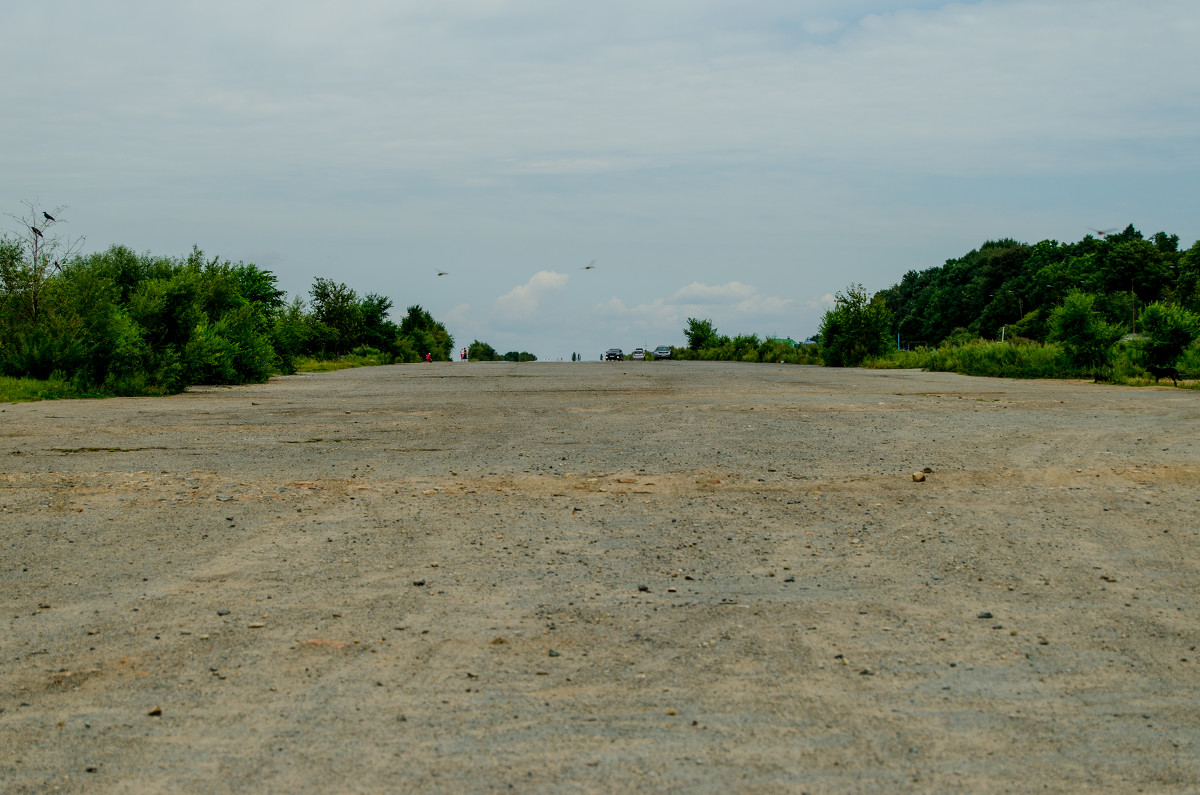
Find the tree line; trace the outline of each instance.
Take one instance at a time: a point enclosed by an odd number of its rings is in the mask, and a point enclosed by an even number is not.
[[[920,366],[986,375],[1037,376],[1082,375],[1120,381],[1147,375],[1179,377],[1179,366],[1200,364],[1200,241],[1180,252],[1178,236],[1159,232],[1148,240],[1131,225],[1120,232],[1086,236],[1076,244],[1045,241],[1032,246],[1011,240],[991,241],[963,257],[923,271],[909,271],[899,283],[870,297],[860,285],[851,285],[823,316],[820,336],[825,363],[835,365]]]
[[[953,335],[964,333],[992,340],[1011,335],[1044,342],[1050,338],[1052,313],[1072,292],[1093,295],[1093,307],[1102,319],[1133,334],[1139,330],[1144,309],[1154,303],[1178,307],[1193,313],[1200,312],[1200,241],[1180,252],[1178,236],[1160,232],[1147,239],[1130,224],[1122,232],[1090,234],[1074,244],[1047,240],[1030,246],[1010,239],[990,241],[962,257],[922,271],[909,270],[898,284],[878,293],[894,315],[894,332],[900,335],[902,344],[935,346]]]
[[[36,216],[31,204],[28,215],[18,219],[26,233],[0,236],[0,375],[63,380],[80,393],[131,395],[174,393],[192,384],[231,384],[264,381],[275,373],[292,373],[302,358],[329,359],[358,351],[388,362],[450,361],[454,340],[444,325],[419,305],[411,305],[398,324],[390,319],[392,299],[375,293],[360,295],[347,285],[323,278],[315,279],[306,302],[297,297],[289,301],[273,273],[254,265],[208,257],[196,247],[184,258],[139,254],[121,245],[86,255],[74,252],[77,245],[53,234],[62,209]]]
[[[1200,241],[1181,251],[1178,236],[1160,232],[1147,239],[1130,224],[1123,231],[1099,232],[1070,244],[1050,240],[1031,245],[1008,239],[989,241],[962,257],[924,270],[909,270],[897,284],[871,295],[858,283],[837,294],[833,306],[823,314],[815,345],[791,349],[753,335],[720,336],[709,320],[690,318],[684,332],[689,344],[677,357],[754,361],[782,361],[843,366],[855,365],[922,367],[988,375],[1025,376],[1086,376],[1118,380],[1200,370]]]
[[[789,341],[760,337],[754,333],[729,336],[720,333],[711,320],[689,317],[683,332],[687,343],[683,348],[672,347],[672,358],[680,360],[711,360],[805,364],[821,364],[820,354],[816,346],[796,345]]]

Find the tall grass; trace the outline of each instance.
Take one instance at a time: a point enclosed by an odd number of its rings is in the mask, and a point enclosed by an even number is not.
[[[731,361],[819,365],[823,363],[819,346],[813,345],[805,345],[794,347],[787,343],[770,341],[760,341],[754,334],[731,339],[723,338],[715,344],[696,351],[685,348],[672,348],[672,358],[679,360]]]
[[[354,349],[348,354],[339,357],[327,359],[320,359],[308,357],[301,357],[295,360],[295,368],[297,372],[313,373],[318,372],[326,372],[359,367],[389,365],[395,363],[397,357],[368,346],[361,346]]]
[[[913,351],[896,351],[885,356],[867,360],[862,366],[872,368],[905,368],[922,369],[939,372],[952,372],[977,376],[1015,378],[1039,378],[1070,377],[1083,375],[1071,370],[1057,345],[1025,342],[998,342],[983,340],[975,340],[966,344],[954,346],[947,345],[932,349],[919,348]]]
[[[61,378],[55,377],[46,380],[0,376],[0,402],[9,403],[26,402],[55,399],[92,398],[106,396],[92,390],[84,390]]]
[[[946,344],[934,349],[919,348],[912,351],[897,351],[864,362],[863,367],[881,369],[910,368],[977,376],[1030,379],[1039,378],[1091,378],[1097,376],[1110,383],[1123,384],[1155,383],[1144,367],[1144,353],[1136,342],[1120,343],[1114,348],[1110,362],[1096,374],[1074,367],[1059,345],[1020,339],[1002,342],[975,339],[958,345]],[[1177,367],[1185,379],[1195,379],[1200,372],[1200,343],[1194,343],[1179,360]],[[1194,381],[1189,388],[1200,388]]]
[[[0,403],[26,402],[53,399],[101,398],[119,395],[134,396],[168,394],[161,389],[143,384],[108,383],[102,391],[63,378],[58,374],[54,374],[47,379],[23,378],[0,376]],[[396,361],[394,355],[366,346],[360,346],[347,355],[331,359],[321,359],[302,357],[294,362],[297,372],[323,372],[360,367],[392,364]]]

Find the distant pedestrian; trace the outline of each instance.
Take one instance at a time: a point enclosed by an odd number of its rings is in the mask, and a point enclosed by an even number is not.
[[[460,352],[460,357],[461,361],[465,363],[467,360],[467,348],[462,348]]]
[[[432,358],[431,353],[427,353],[425,357],[426,362],[432,362]]]

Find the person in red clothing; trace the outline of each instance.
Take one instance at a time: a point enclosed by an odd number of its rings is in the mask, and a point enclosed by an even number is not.
[[[425,358],[426,362],[432,362],[432,360],[431,353],[427,353]]]

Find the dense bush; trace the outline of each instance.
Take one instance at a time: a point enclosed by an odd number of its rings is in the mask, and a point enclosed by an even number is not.
[[[176,392],[193,383],[230,384],[264,381],[274,373],[292,373],[304,357],[324,360],[350,354],[363,364],[422,360],[427,352],[439,361],[448,361],[453,341],[445,327],[419,306],[411,306],[400,325],[389,320],[392,299],[371,293],[361,298],[348,286],[318,277],[313,284],[310,309],[298,298],[288,304],[272,273],[249,264],[208,259],[197,249],[178,260],[136,253],[123,246],[34,267],[30,261],[33,249],[19,240],[0,237],[0,376],[49,380],[69,385],[76,394],[158,394]]]
[[[1090,236],[1072,244],[1048,240],[1031,245],[1008,239],[989,241],[964,256],[921,271],[908,271],[898,284],[880,292],[897,318],[891,334],[899,334],[904,345],[936,346],[960,326],[978,337],[998,339],[1009,333],[1045,341],[1051,333],[1050,316],[1072,290],[1095,295],[1093,309],[1110,325],[1125,325],[1127,333],[1141,332],[1138,318],[1146,307],[1158,301],[1200,313],[1200,240],[1181,252],[1178,236],[1159,232],[1146,239],[1132,224],[1118,233]]]
[[[882,295],[868,296],[862,285],[852,284],[845,292],[836,294],[834,307],[826,312],[821,323],[820,335],[825,364],[832,366],[856,366],[869,357],[878,356],[892,348],[891,333],[893,318]]]
[[[1073,291],[1065,297],[1063,304],[1055,308],[1050,316],[1050,338],[1060,344],[1070,365],[1077,370],[1097,375],[1108,365],[1113,353],[1113,346],[1123,333],[1121,328],[1104,320],[1103,316],[1095,307],[1095,296],[1078,291]]]
[[[1142,344],[1147,365],[1159,367],[1173,366],[1189,345],[1200,336],[1200,317],[1184,308],[1156,302],[1147,307],[1141,318]]]
[[[949,344],[930,349],[922,347],[912,351],[893,351],[885,356],[869,358],[863,366],[879,368],[923,369],[938,372],[953,372],[978,376],[1016,378],[1043,378],[1063,375],[1063,353],[1057,346],[1027,341],[996,342],[977,339],[954,346]]]
[[[761,362],[799,364],[822,364],[819,346],[811,344],[797,346],[785,341],[759,338],[756,334],[740,335],[732,338],[719,334],[710,321],[689,318],[689,327],[683,331],[691,343],[698,343],[700,347],[671,347],[672,359],[683,360]]]

